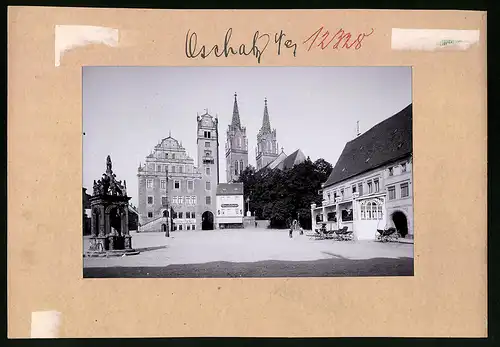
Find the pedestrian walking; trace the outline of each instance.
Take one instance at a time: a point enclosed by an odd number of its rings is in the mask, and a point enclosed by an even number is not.
[[[293,221],[290,227],[289,232],[289,237],[292,238],[293,236],[293,231],[297,229],[298,225],[297,220],[293,220]]]

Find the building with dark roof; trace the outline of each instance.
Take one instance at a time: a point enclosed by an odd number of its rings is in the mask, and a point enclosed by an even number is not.
[[[395,227],[402,237],[413,238],[412,147],[412,104],[371,128],[346,144],[328,179],[323,185],[322,193],[323,199],[321,206],[312,205],[311,210],[313,221],[313,226],[319,227],[320,223],[326,223],[328,229],[338,229],[346,226],[353,231],[356,239],[375,239],[378,230],[390,227]]]
[[[217,186],[216,197],[216,225],[218,229],[231,228],[243,228],[244,204],[244,187],[243,183],[221,183]]]
[[[264,168],[284,170],[290,169],[306,160],[306,157],[302,151],[298,149],[291,154],[290,155],[286,155],[283,149],[276,159],[266,165]]]

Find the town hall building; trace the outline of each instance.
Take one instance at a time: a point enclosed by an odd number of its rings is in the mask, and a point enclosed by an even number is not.
[[[138,169],[138,207],[140,227],[138,231],[164,231],[167,227],[171,230],[190,230],[213,229],[214,225],[216,205],[216,190],[219,179],[218,144],[218,119],[212,116],[207,111],[202,115],[197,117],[197,165],[187,153],[181,142],[169,135],[158,143],[146,158],[145,163],[140,165]]]
[[[325,223],[328,230],[336,230],[346,227],[353,232],[355,239],[362,240],[372,240],[376,238],[377,230],[382,230],[393,226],[402,237],[413,239],[413,208],[412,147],[412,106],[411,104],[398,113],[376,125],[346,144],[327,181],[323,184],[322,191],[323,200],[321,206],[311,205],[312,224],[313,228],[319,228]]]

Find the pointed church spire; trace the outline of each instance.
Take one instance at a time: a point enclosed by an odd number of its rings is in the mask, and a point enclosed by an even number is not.
[[[271,128],[268,111],[267,102],[267,98],[265,98],[265,103],[263,120],[262,127],[261,129],[262,133],[269,133],[271,132]]]
[[[231,127],[240,129],[241,128],[241,124],[240,119],[238,106],[237,99],[237,93],[235,93],[234,96],[234,102],[232,120]]]

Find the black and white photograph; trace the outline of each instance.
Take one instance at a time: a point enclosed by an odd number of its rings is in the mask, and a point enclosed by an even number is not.
[[[412,104],[412,68],[404,66],[350,67],[145,67],[84,66],[82,70],[83,206],[82,232],[83,278],[212,278],[414,276],[414,259]]]

